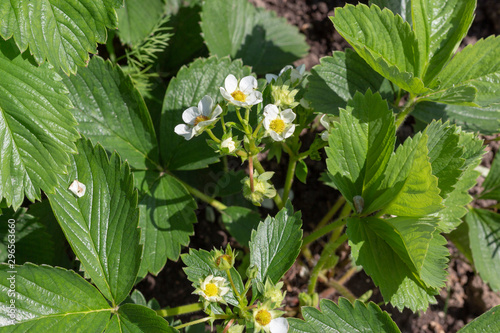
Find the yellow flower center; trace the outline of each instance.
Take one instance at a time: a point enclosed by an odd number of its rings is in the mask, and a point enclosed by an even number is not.
[[[195,126],[199,123],[203,121],[209,120],[209,118],[207,116],[201,115],[197,117],[196,116],[194,123]]]
[[[280,134],[284,131],[285,127],[285,124],[283,120],[281,119],[275,119],[271,121],[270,125],[269,125],[271,130],[272,130],[278,134]]]
[[[256,322],[262,326],[267,326],[271,321],[272,317],[270,312],[264,309],[258,311],[256,316],[255,317]]]
[[[236,101],[245,102],[246,99],[246,95],[242,92],[239,90],[235,90],[231,95]]]
[[[204,293],[209,297],[217,296],[218,294],[218,287],[213,283],[208,283],[205,288]]]

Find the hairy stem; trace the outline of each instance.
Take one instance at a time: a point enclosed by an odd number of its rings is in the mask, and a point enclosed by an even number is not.
[[[178,181],[184,185],[184,186],[188,191],[190,193],[194,196],[203,201],[207,203],[216,209],[221,212],[228,208],[228,207],[221,202],[207,195],[195,188],[191,186],[174,175],[168,173],[172,176]]]
[[[177,315],[181,315],[198,311],[203,310],[203,304],[201,303],[194,303],[190,304],[177,307],[157,310],[156,311],[157,314],[162,317],[169,317]]]

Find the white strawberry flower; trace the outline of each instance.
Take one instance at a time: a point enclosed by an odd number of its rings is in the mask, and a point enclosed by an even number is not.
[[[199,135],[208,127],[217,121],[219,116],[222,112],[221,106],[217,105],[214,109],[212,98],[206,94],[198,104],[198,107],[191,107],[185,110],[182,115],[182,119],[186,123],[177,125],[174,130],[176,134],[183,136],[187,140]]]
[[[223,296],[227,294],[230,289],[227,285],[227,280],[223,277],[215,277],[212,275],[208,275],[201,283],[200,287],[196,289],[193,293],[202,296],[209,302],[214,302],[225,303]]]
[[[277,106],[272,104],[268,104],[264,109],[263,113],[265,117],[263,123],[264,127],[270,136],[276,141],[282,141],[289,137],[293,134],[295,130],[295,126],[293,122],[296,116],[294,112],[290,109],[280,111]]]
[[[272,310],[268,302],[257,307],[253,312],[253,316],[254,322],[255,332],[259,332],[263,331],[267,333],[284,333],[288,332],[289,327],[286,319],[281,317],[285,312],[277,310]]]
[[[243,107],[247,107],[263,102],[262,93],[256,90],[257,88],[257,80],[251,76],[247,76],[238,81],[234,75],[231,74],[226,77],[224,84],[224,87],[220,87],[220,92],[225,99],[230,103],[236,106]]]
[[[228,137],[228,138],[222,141],[221,144],[221,148],[227,148],[227,149],[229,153],[233,153],[236,149],[236,143],[233,139],[232,137]]]

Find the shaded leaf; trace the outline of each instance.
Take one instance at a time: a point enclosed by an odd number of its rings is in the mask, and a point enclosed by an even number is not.
[[[111,333],[117,332],[124,333],[129,332],[133,333],[146,332],[159,332],[174,333],[179,331],[169,325],[165,319],[159,316],[152,310],[144,306],[135,304],[124,304],[119,308],[117,313],[112,317],[105,331]]]
[[[256,230],[261,219],[260,214],[248,208],[235,206],[230,206],[222,212],[222,220],[226,228],[233,237],[237,240],[239,244],[246,247],[249,243],[252,230]]]
[[[395,14],[399,15],[407,22],[412,25],[411,2],[411,0],[369,0],[369,5],[375,4],[382,8],[387,8]]]
[[[498,323],[500,320],[500,305],[492,308],[488,311],[480,316],[476,318],[457,332],[461,333],[486,333],[495,332],[498,328]]]
[[[155,26],[162,15],[165,7],[164,0],[124,0],[123,7],[117,10],[118,20],[118,33],[121,41],[125,44],[133,45],[141,41],[146,38]]]
[[[275,12],[267,11],[261,8],[255,8],[248,0],[207,0],[203,6],[201,16],[202,20],[201,25],[205,41],[211,54],[221,57],[230,55],[232,59],[241,58],[244,64],[252,66],[254,71],[259,74],[276,71],[306,55],[309,48],[305,41],[305,36],[299,33],[298,28],[287,23],[286,19],[277,17]]]
[[[488,175],[485,179],[482,185],[483,189],[484,189],[480,197],[483,199],[492,199],[496,200],[500,202],[500,154],[497,153],[490,168]]]
[[[70,92],[70,97],[75,107],[72,112],[78,122],[77,130],[95,143],[99,143],[110,152],[116,151],[124,161],[128,161],[132,167],[142,169],[159,165],[157,141],[153,125],[145,103],[129,76],[124,74],[119,66],[114,66],[110,61],[106,61],[95,55],[91,60],[88,67],[80,69],[75,76],[65,77],[64,81]]]

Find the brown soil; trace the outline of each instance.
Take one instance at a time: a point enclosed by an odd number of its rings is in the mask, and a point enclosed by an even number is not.
[[[424,313],[413,313],[407,310],[400,312],[389,305],[382,305],[382,309],[389,312],[402,332],[419,333],[450,333],[455,332],[476,317],[496,305],[500,304],[500,295],[492,291],[475,273],[473,269],[461,253],[450,243],[449,248],[451,253],[447,285],[437,298],[437,304],[432,306]],[[346,2],[337,0],[324,1],[310,0],[251,0],[255,5],[276,11],[278,15],[286,18],[289,23],[296,25],[305,36],[310,47],[310,53],[303,59],[297,61],[296,65],[304,63],[308,69],[319,63],[320,58],[329,55],[335,50],[344,50],[348,45],[334,29],[329,17],[333,15],[334,7],[344,6]],[[316,224],[334,203],[339,194],[316,179],[325,169],[324,160],[320,162],[308,161],[309,174],[306,185],[296,181],[293,186],[295,210],[302,210],[305,234],[311,231]],[[192,289],[182,270],[182,261],[177,262],[168,262],[164,270],[156,277],[149,276],[137,286],[148,299],[155,297],[162,307],[172,307],[197,301],[197,297],[191,295]],[[321,252],[322,246],[321,242],[316,242],[311,248],[314,261],[308,262],[302,256],[285,276],[284,280],[287,291],[286,310],[294,312],[299,308],[298,293],[306,291],[309,271]],[[477,39],[500,33],[500,3],[494,0],[479,0],[476,17],[464,44],[474,43]],[[195,236],[191,238],[190,247],[209,250],[214,246],[225,246],[230,242],[232,246],[239,246],[219,224],[206,221],[204,209],[198,209],[198,222],[195,226]],[[373,294],[370,300],[381,304],[382,300],[380,293],[371,280],[364,272],[360,271],[354,274],[344,284],[357,298],[372,289]],[[330,273],[327,278],[339,279],[349,270],[349,248],[346,244],[338,250],[340,260],[335,271]],[[328,285],[328,281],[319,279],[318,290],[322,298],[337,300],[340,294]],[[489,166],[498,147],[498,142],[492,144],[487,148],[492,152],[485,155],[483,165]],[[283,158],[279,166],[274,159],[268,169],[279,170],[286,170],[286,158]],[[283,175],[277,172],[277,184],[282,182]],[[270,212],[263,210],[263,217]],[[352,0],[347,3],[358,3]]]

